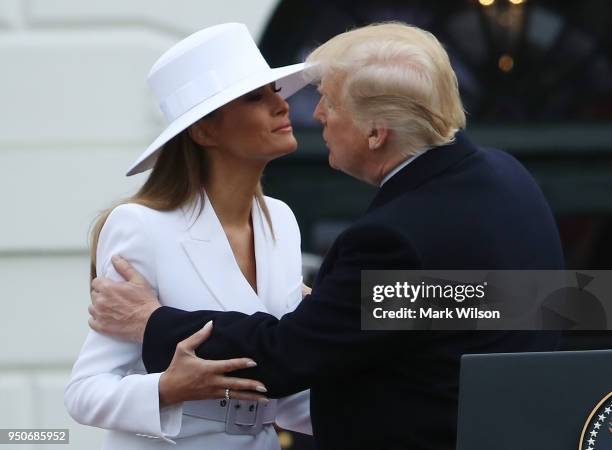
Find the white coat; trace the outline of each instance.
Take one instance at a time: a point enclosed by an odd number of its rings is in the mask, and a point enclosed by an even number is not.
[[[112,255],[119,254],[129,261],[147,280],[156,292],[162,304],[186,310],[204,309],[252,313],[263,311],[279,317],[293,310],[301,300],[301,260],[299,227],[291,210],[281,201],[266,197],[274,231],[274,239],[257,201],[253,200],[252,215],[256,264],[257,294],[252,288],[241,272],[232,252],[229,242],[211,204],[206,197],[202,213],[198,216],[199,204],[169,212],[160,212],[137,204],[126,204],[116,207],[109,216],[100,234],[96,267],[98,275],[121,281],[111,262]],[[147,374],[141,358],[141,344],[126,341],[90,331],[74,367],[65,392],[65,404],[71,416],[79,423],[109,429],[103,449],[137,450],[171,448],[175,450],[189,449],[266,450],[279,448],[276,433],[270,424],[255,436],[225,434],[225,423],[182,414],[183,403],[160,409],[158,393],[159,373]],[[309,413],[309,390],[280,400],[277,424],[285,428],[312,434]]]

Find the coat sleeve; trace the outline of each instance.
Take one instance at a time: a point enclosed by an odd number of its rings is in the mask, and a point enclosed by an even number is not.
[[[64,394],[64,402],[69,413],[78,423],[103,428],[131,432],[174,442],[167,438],[177,435],[180,431],[182,411],[181,405],[174,405],[160,410],[158,388],[160,373],[145,373],[141,360],[141,345],[90,331],[73,368],[72,373]],[[118,207],[110,214],[101,232],[98,245],[96,270],[99,275],[118,281],[124,281],[112,266],[111,257],[118,253],[128,260],[147,280],[156,290],[155,267],[155,257],[152,243],[146,236],[146,231],[141,220],[142,206],[127,204]]]
[[[195,352],[201,357],[208,359],[223,359],[246,356],[254,359],[259,364],[256,368],[238,371],[237,375],[257,379],[265,384],[271,397],[286,396],[327,381],[331,378],[338,378],[389,363],[391,350],[397,346],[387,345],[398,334],[388,331],[361,331],[361,270],[413,269],[418,267],[418,258],[412,246],[400,233],[383,225],[369,224],[350,228],[337,241],[337,258],[315,286],[311,295],[306,297],[295,310],[279,319],[261,312],[249,316],[236,312],[199,311],[191,312],[165,307],[157,309],[148,322],[144,337],[143,358],[148,371],[155,372],[164,370],[170,363],[177,343],[197,331],[209,320],[214,320],[213,335]],[[411,350],[403,346],[403,351]]]

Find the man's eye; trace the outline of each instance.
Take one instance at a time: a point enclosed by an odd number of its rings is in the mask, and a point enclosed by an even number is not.
[[[279,93],[282,89],[282,87],[278,87],[275,85],[273,86],[273,90],[275,93]]]

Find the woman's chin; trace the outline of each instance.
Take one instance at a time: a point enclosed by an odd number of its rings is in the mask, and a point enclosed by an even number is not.
[[[287,155],[292,153],[296,151],[298,147],[298,144],[294,137],[287,144],[283,146],[278,148],[278,155],[275,157],[279,157]]]
[[[261,162],[268,163],[274,160],[290,154],[296,151],[298,145],[289,146],[277,147],[272,149],[268,149],[264,154],[260,154],[254,158]]]
[[[298,146],[298,142],[292,132],[287,138],[287,153],[291,153],[295,151]]]
[[[297,144],[296,146],[289,148],[285,149],[281,152],[276,153],[271,159],[271,160],[283,157],[284,156],[288,155],[296,151],[297,149]]]

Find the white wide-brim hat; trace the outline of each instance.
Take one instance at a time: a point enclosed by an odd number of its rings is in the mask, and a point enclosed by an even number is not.
[[[245,94],[264,85],[274,82],[281,88],[279,95],[286,99],[309,83],[304,75],[305,63],[276,68],[270,68],[257,47],[245,25],[237,23],[228,23],[210,27],[197,32],[184,39],[165,52],[153,66],[148,76],[148,81],[159,103],[167,123],[167,127],[139,157],[128,170],[127,176],[137,174],[153,167],[161,150],[166,143],[198,120],[220,107]]]

